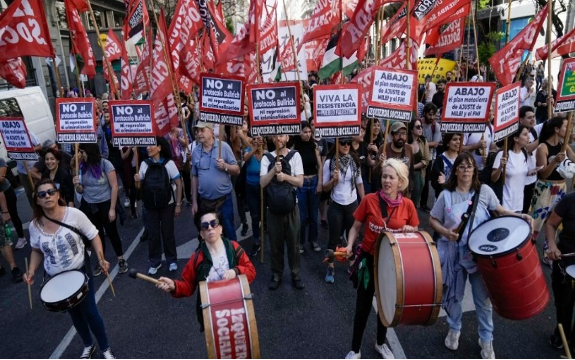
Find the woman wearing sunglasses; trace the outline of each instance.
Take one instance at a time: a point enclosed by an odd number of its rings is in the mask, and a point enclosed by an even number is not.
[[[408,124],[408,143],[411,147],[413,151],[413,170],[412,175],[413,185],[411,193],[411,199],[415,205],[420,203],[421,193],[424,185],[427,165],[431,159],[431,155],[427,141],[423,135],[422,124],[421,120],[416,119]]]
[[[60,166],[61,154],[62,153],[52,148],[47,148],[44,152],[43,156],[45,165],[45,169],[42,173],[42,179],[49,179],[53,181],[62,194],[65,201],[69,206],[74,207],[74,190],[72,176]]]
[[[65,226],[61,226],[58,222],[64,223],[75,228],[90,240],[94,253],[103,254],[103,246],[96,228],[82,211],[66,205],[54,182],[49,179],[42,179],[37,183],[33,194],[34,204],[34,217],[29,226],[31,245],[32,249],[28,273],[23,276],[25,282],[32,285],[37,268],[43,263],[44,271],[49,278],[70,270],[77,270],[87,273],[89,277],[89,290],[85,299],[74,307],[67,309],[72,321],[84,344],[84,350],[79,358],[91,358],[95,348],[92,337],[93,333],[105,359],[115,358],[109,346],[104,323],[96,305],[93,276],[87,270],[89,265],[83,240],[77,232]],[[106,274],[109,269],[109,264],[105,259],[101,259],[98,264]]]
[[[348,138],[343,138],[339,140],[339,154],[335,154],[336,147],[334,146],[328,155],[323,168],[323,189],[327,192],[331,191],[331,202],[328,209],[329,235],[327,248],[335,251],[336,246],[344,229],[346,237],[353,224],[353,214],[358,205],[358,193],[361,200],[365,196],[361,174],[361,163],[355,151],[351,150],[352,139]],[[334,264],[332,260],[328,265],[325,280],[328,283],[334,283]]]
[[[183,271],[181,280],[175,280],[165,277],[160,277],[157,287],[166,292],[171,293],[173,297],[178,298],[191,296],[197,288],[200,281],[216,281],[233,279],[240,274],[245,274],[249,283],[255,279],[256,271],[248,256],[238,243],[222,237],[222,228],[220,214],[209,212],[200,216],[200,233],[203,240],[200,244],[187,263]],[[197,318],[203,330],[203,318],[199,290],[196,304]]]
[[[354,221],[353,226],[350,231],[346,251],[349,257],[354,251],[354,246],[363,225],[365,224],[365,234],[362,242],[355,251],[356,257],[353,267],[357,274],[357,295],[351,351],[347,354],[346,359],[361,359],[360,349],[363,335],[372,306],[373,297],[375,292],[374,279],[374,256],[376,242],[381,232],[390,231],[412,232],[417,230],[419,225],[418,215],[413,202],[401,194],[409,187],[409,172],[407,166],[401,161],[394,158],[383,161],[380,181],[381,185],[381,191],[366,195],[353,215]],[[390,359],[395,357],[385,343],[387,329],[377,315],[377,340],[375,349],[383,358]],[[357,269],[367,269],[363,271]]]
[[[493,325],[492,306],[485,286],[481,278],[468,246],[468,234],[479,225],[490,219],[490,211],[495,211],[500,215],[508,215],[521,217],[531,222],[534,221],[528,215],[516,213],[501,206],[494,192],[490,187],[479,182],[477,165],[472,155],[468,153],[462,153],[456,157],[452,170],[445,184],[445,188],[438,197],[430,214],[430,224],[437,236],[437,248],[442,266],[443,286],[443,307],[447,313],[447,319],[450,329],[445,340],[445,346],[451,350],[456,350],[459,344],[459,340],[462,323],[462,306],[465,284],[468,278],[471,285],[479,332],[479,342],[482,358],[487,359],[495,358],[493,347]],[[462,221],[462,215],[469,213],[475,201],[478,201],[472,225],[466,224],[460,234],[455,232]]]

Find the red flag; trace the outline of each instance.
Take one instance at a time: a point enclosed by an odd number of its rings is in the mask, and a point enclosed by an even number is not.
[[[457,18],[465,16],[469,13],[470,6],[470,0],[457,0],[432,2],[428,0],[419,0],[415,5],[411,13],[412,15],[410,20],[411,34],[412,38],[420,44],[424,33],[429,29],[443,25],[453,20],[452,17]]]
[[[361,63],[363,60],[370,46],[370,36],[365,36],[363,40],[362,39],[362,43],[359,48],[356,55],[359,63]]]
[[[448,27],[440,34],[438,39],[435,45],[427,48],[424,54],[425,56],[432,55],[442,54],[453,50],[460,47],[463,42],[464,38],[465,23],[465,19],[461,18],[454,21],[450,23]]]
[[[183,49],[182,54],[185,54],[182,59],[180,63],[179,71],[181,75],[185,76],[193,82],[198,85],[200,84],[200,80],[199,75],[201,71],[201,63],[200,65],[201,54],[199,40],[197,34],[193,37],[186,44],[186,45]]]
[[[358,75],[351,80],[351,83],[357,83],[362,85],[362,99],[361,103],[362,107],[362,112],[367,112],[368,103],[371,99],[372,82],[373,72],[373,67],[369,67],[358,73]]]
[[[106,57],[110,62],[117,59],[121,58],[122,54],[121,47],[121,43],[111,28],[108,33],[107,41],[105,47],[105,53]]]
[[[254,84],[258,82],[258,69],[256,60],[256,56],[255,51],[251,53],[244,56],[244,76],[248,84]]]
[[[504,86],[511,84],[519,68],[524,51],[532,51],[539,32],[547,16],[548,6],[546,5],[541,11],[536,14],[532,22],[529,24],[506,45],[491,57],[489,61],[497,79]]]
[[[432,46],[436,44],[439,39],[440,31],[440,27],[442,26],[437,26],[427,30],[424,43]]]
[[[81,13],[85,12],[89,10],[89,6],[86,0],[70,0],[71,2],[71,3],[78,12]]]
[[[381,29],[381,43],[384,44],[393,38],[397,38],[401,36],[405,32],[406,28],[406,20],[407,8],[406,10],[407,3],[405,3],[394,15]]]
[[[122,48],[121,55],[121,97],[123,100],[127,100],[131,99],[132,92],[134,79],[134,75],[132,72],[129,60],[125,46],[122,43],[121,50]]]
[[[166,61],[164,47],[167,42],[165,19],[164,14],[162,9],[159,19],[157,31],[152,54],[153,61],[152,62],[153,65],[151,73],[151,99],[155,102],[165,99],[168,95],[172,93],[171,74],[171,64]]]
[[[313,40],[305,44],[304,48],[305,50],[307,67],[308,71],[319,71],[326,50],[327,44],[329,41],[329,37],[325,37],[327,38]]]
[[[26,88],[26,82],[27,70],[25,65],[20,57],[14,59],[10,59],[5,62],[0,62],[0,77],[5,79],[9,83],[14,86],[20,88]]]
[[[117,91],[120,89],[120,85],[116,75],[112,68],[113,85],[113,89],[111,85],[110,89],[112,93],[113,92],[115,97]],[[102,59],[104,80],[105,79],[108,83],[112,83],[111,82],[107,65],[104,56]],[[111,68],[111,63],[110,66]]]
[[[291,37],[285,44],[280,52],[281,70],[283,73],[296,70],[296,66],[294,58],[293,45],[293,37]]]
[[[84,65],[81,71],[81,73],[93,78],[96,74],[95,65],[95,60],[92,48],[89,42],[87,34],[77,10],[74,10],[70,4],[70,0],[65,0],[65,6],[68,24],[72,39],[72,48],[71,53],[80,55],[84,61]]]
[[[358,0],[342,0],[343,12],[349,19],[351,19],[356,8],[358,3]]]
[[[297,49],[298,53],[304,44],[312,40],[329,36],[333,28],[341,22],[339,18],[339,0],[319,0],[312,14],[308,24],[304,32],[304,36]]]
[[[260,35],[260,29],[259,25],[260,20],[260,16],[264,2],[263,0],[251,0],[250,5],[248,20],[238,32],[224,52],[221,57],[216,55],[218,64],[220,63],[224,63],[231,59],[241,57],[255,50],[255,44],[259,41]]]
[[[406,69],[406,45],[407,41],[405,39],[402,43],[394,52],[384,59],[381,60],[378,65],[393,69]],[[411,45],[410,53],[411,63],[411,69],[417,69],[418,48],[419,46],[416,41],[412,38]]]
[[[277,7],[277,1],[276,3],[267,15],[267,16],[260,31],[259,40],[259,50],[260,54],[264,54],[275,47],[277,43],[278,37],[277,21],[276,17]]]
[[[134,86],[134,90],[137,96],[138,95],[144,92],[150,92],[150,87],[151,57],[151,50],[152,32],[150,27],[147,38],[148,40],[145,44],[141,55],[139,59],[140,63],[137,69],[135,77]]]
[[[179,126],[178,112],[174,97],[172,93],[170,93],[163,99],[154,102],[154,109],[155,119],[157,126],[158,131],[157,136],[164,136],[173,128]]]
[[[338,46],[336,49],[336,54],[349,58],[350,58],[359,47],[363,38],[369,29],[375,18],[377,12],[381,6],[387,3],[393,2],[396,0],[359,0],[355,12],[340,36]]]
[[[122,28],[123,34],[125,40],[129,39],[133,37],[141,32],[146,28],[150,26],[150,21],[146,5],[145,0],[125,0],[126,10],[126,15],[124,19],[124,24]]]
[[[203,32],[201,47],[202,57],[202,63],[206,71],[215,69],[215,63],[216,63],[213,51],[211,44],[210,38],[207,32]]]
[[[575,28],[568,33],[559,38],[555,39],[552,43],[552,58],[555,57],[564,55],[575,51]],[[545,45],[536,50],[536,60],[546,60],[548,55],[548,45]]]
[[[202,28],[203,24],[196,0],[179,0],[177,7],[168,32],[169,36],[169,45],[173,67],[178,73],[180,58],[186,56],[186,55],[183,51],[186,46],[198,32]]]
[[[0,15],[0,61],[3,62],[23,56],[33,56],[54,58],[55,54],[46,21],[46,16],[42,1],[16,0]]]

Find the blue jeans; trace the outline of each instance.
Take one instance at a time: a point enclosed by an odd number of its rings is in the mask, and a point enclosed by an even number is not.
[[[252,221],[253,240],[254,244],[260,244],[260,216],[261,210],[260,206],[261,198],[260,188],[259,184],[257,185],[251,185],[246,182],[246,201],[248,206]]]
[[[318,235],[319,215],[318,216],[319,208],[320,195],[315,193],[318,183],[318,177],[317,175],[311,178],[304,178],[303,186],[296,191],[300,216],[301,229],[300,232],[300,240],[301,244],[305,244],[306,234],[306,225],[309,225],[308,236],[308,242],[317,242]]]
[[[480,339],[484,342],[488,342],[493,340],[493,331],[494,329],[492,311],[492,306],[488,296],[487,290],[478,271],[470,275],[463,269],[465,276],[468,276],[472,289],[473,298],[476,310],[476,314],[478,325],[478,331]],[[454,308],[455,308],[447,317],[447,322],[449,325],[451,330],[460,331],[462,324],[462,310],[461,303],[456,302]]]
[[[236,231],[234,223],[234,209],[233,205],[232,192],[226,196],[226,198],[224,202],[220,209],[220,213],[223,221],[223,234],[227,239],[232,240],[237,240]]]
[[[95,294],[93,278],[90,275],[88,284],[89,286],[89,291],[85,299],[73,308],[67,309],[70,315],[74,326],[83,341],[85,347],[92,346],[93,344],[93,340],[90,331],[95,335],[100,350],[103,351],[109,348],[108,339],[107,337],[103,320],[97,309],[95,298]]]

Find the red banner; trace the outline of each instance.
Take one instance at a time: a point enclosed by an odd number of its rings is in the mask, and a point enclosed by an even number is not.
[[[264,54],[275,47],[277,45],[278,35],[277,20],[276,16],[277,10],[277,3],[268,14],[266,19],[260,31],[259,44],[259,50],[260,54]]]
[[[361,85],[362,93],[362,99],[361,103],[362,109],[362,113],[365,113],[367,111],[369,99],[371,98],[372,82],[374,71],[374,66],[367,68],[362,71],[355,77],[351,81],[351,83],[357,83]]]
[[[124,19],[124,24],[122,28],[124,39],[128,39],[131,38],[144,30],[144,28],[149,28],[150,24],[150,21],[146,5],[145,0],[125,0],[126,8],[126,16]]]
[[[384,59],[381,60],[378,65],[384,67],[394,69],[406,69],[406,45],[407,41],[404,40],[402,43],[394,52]],[[411,63],[411,69],[417,69],[418,50],[419,46],[412,38],[411,45],[410,53]]]
[[[89,6],[86,0],[71,0],[71,2],[76,10],[80,13],[81,13],[85,12],[89,10]]]
[[[525,50],[532,51],[539,32],[547,16],[547,5],[539,12],[538,12],[532,22],[530,23],[505,46],[491,57],[489,61],[497,79],[503,86],[511,84],[519,68],[523,54]]]
[[[453,16],[457,18],[468,15],[470,7],[470,0],[437,1],[430,9],[428,6],[431,2],[428,0],[420,0],[414,7],[412,11],[412,17],[410,23],[412,33],[412,37],[420,43],[423,35],[428,29],[446,24],[453,20],[450,18]]]
[[[401,36],[405,31],[406,27],[406,20],[407,8],[406,10],[407,3],[404,3],[398,10],[394,15],[381,29],[381,43],[385,44],[393,38],[397,38]]]
[[[292,71],[296,70],[295,56],[293,50],[293,37],[287,41],[282,50],[280,54],[281,67],[281,71],[284,72]]]
[[[110,62],[118,59],[122,56],[121,45],[119,40],[111,28],[108,33],[107,41],[105,47],[105,53],[106,57]]]
[[[158,101],[154,101],[154,119],[156,123],[158,136],[164,136],[173,128],[179,126],[178,112],[174,97],[171,92],[167,97]]]
[[[132,72],[131,67],[125,46],[124,47],[122,43],[121,62],[121,100],[127,100],[131,99],[132,94],[133,90],[134,75]]]
[[[568,54],[575,51],[575,28],[570,31],[570,32],[559,38],[555,39],[552,43],[552,58]],[[548,53],[548,45],[545,45],[536,50],[536,60],[546,60]]]
[[[170,77],[171,73],[170,66],[166,61],[163,44],[167,44],[167,40],[165,22],[165,18],[162,10],[158,23],[158,28],[154,45],[152,66],[151,77],[151,99],[155,102],[165,99],[173,91]]]
[[[27,70],[25,65],[20,57],[14,59],[10,59],[5,62],[0,62],[0,77],[5,79],[9,83],[14,86],[20,88],[26,88],[26,82]]]
[[[449,24],[449,26],[439,35],[439,39],[435,45],[428,48],[427,49],[424,54],[425,56],[432,55],[443,54],[458,48],[462,45],[464,39],[465,27],[465,19],[457,19]]]
[[[197,85],[199,85],[199,75],[201,71],[200,69],[201,63],[200,65],[201,54],[198,36],[197,35],[189,40],[183,49],[182,53],[184,55],[180,64],[179,70],[180,74],[188,78]]]
[[[10,59],[14,59],[23,56],[33,56],[54,58],[55,54],[46,22],[46,16],[42,1],[16,0],[0,15],[0,62],[5,62]]]
[[[86,75],[89,77],[94,77],[96,73],[95,64],[96,64],[92,48],[89,41],[85,28],[77,11],[73,9],[69,2],[71,0],[65,0],[65,6],[68,24],[72,39],[72,48],[71,53],[76,54],[81,56],[84,62],[84,65],[80,73]]]
[[[140,59],[139,58],[140,63],[138,67],[135,75],[134,88],[135,93],[138,95],[144,92],[150,92],[150,85],[151,55],[151,48],[150,44],[152,40],[152,33],[150,28],[147,39],[149,40],[145,43]]]
[[[305,27],[304,36],[297,49],[298,53],[303,45],[304,44],[312,40],[329,36],[333,28],[340,23],[339,14],[339,0],[319,0],[317,3],[306,28]]]
[[[201,28],[203,24],[196,0],[179,0],[175,13],[170,25],[168,33],[169,35],[169,46],[173,67],[178,73],[180,58],[186,56],[184,49]]]
[[[329,39],[327,36],[326,38],[313,40],[305,44],[304,49],[305,49],[307,68],[308,72],[313,71],[319,71],[326,49]]]

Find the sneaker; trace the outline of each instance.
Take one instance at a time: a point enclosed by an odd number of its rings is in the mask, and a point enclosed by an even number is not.
[[[27,243],[27,242],[26,238],[22,237],[23,238],[18,238],[18,240],[15,246],[15,249],[20,249],[24,248],[24,247]]]
[[[303,254],[305,251],[304,247],[301,243],[299,246],[298,244],[298,250],[300,254]]]
[[[261,245],[259,244],[254,244],[253,243],[252,248],[249,254],[251,256],[257,256],[261,249]]]
[[[480,339],[479,340],[479,346],[481,347],[481,351],[480,353],[482,358],[485,359],[495,359],[495,353],[494,355],[493,345],[492,341],[484,342]]]
[[[127,272],[128,270],[128,264],[126,260],[125,259],[121,259],[118,261],[119,269],[119,273],[122,274]]]
[[[453,350],[457,350],[459,343],[460,331],[454,331],[450,329],[445,340],[445,345],[448,349]]]
[[[542,260],[543,264],[548,265],[546,266],[552,267],[553,262],[548,256],[547,252],[544,252],[544,255]]]
[[[130,200],[129,198],[125,198],[124,203],[124,207],[126,208],[130,207]]]
[[[23,281],[23,279],[22,275],[23,275],[18,267],[14,267],[11,271],[14,283],[18,283]]]
[[[361,352],[355,353],[354,351],[350,351],[346,356],[345,359],[361,359]]]
[[[272,277],[272,280],[270,281],[269,288],[271,290],[277,290],[279,287],[281,283],[281,279],[276,279]]]
[[[385,344],[380,345],[376,344],[375,346],[375,350],[381,355],[383,359],[395,359],[394,355],[393,354],[387,345]]]
[[[305,287],[301,279],[295,279],[297,280],[292,279],[292,286],[294,287],[298,290],[303,290]]]
[[[93,354],[95,350],[95,345],[90,345],[92,346],[85,347],[80,357],[80,359],[91,359]]]
[[[97,276],[101,275],[102,271],[102,269],[100,265],[97,265],[94,270],[93,275],[93,276],[97,277]]]
[[[105,359],[116,359],[116,358],[112,352],[110,348],[109,348],[102,352],[102,354]]]
[[[249,229],[249,227],[247,223],[247,222],[242,224],[241,236],[246,236],[247,233]]]
[[[169,271],[172,272],[176,271],[178,268],[178,267],[177,263],[173,262],[175,263],[171,263],[169,266]]]
[[[325,280],[328,283],[334,283],[334,267],[329,267],[328,265],[326,273]]]
[[[327,221],[325,220],[321,220],[321,227],[324,229],[329,229],[329,226]]]
[[[315,252],[320,252],[321,250],[321,248],[317,242],[312,242],[312,247]]]
[[[148,275],[155,275],[157,273],[158,269],[160,269],[162,265],[160,262],[156,267],[151,266],[148,271]]]
[[[552,334],[549,340],[550,345],[555,348],[560,350],[561,349],[564,347],[560,336],[555,334]]]

